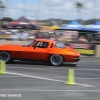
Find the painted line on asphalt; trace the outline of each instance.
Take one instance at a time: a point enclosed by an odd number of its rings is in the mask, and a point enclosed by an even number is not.
[[[8,74],[18,75],[21,76],[33,78],[44,80],[52,81],[57,82],[64,82],[65,83],[67,81],[53,79],[42,77],[34,76],[23,74],[18,73],[6,72]],[[76,85],[79,85],[89,87],[97,87],[92,85],[86,84],[76,83]]]
[[[13,91],[33,91],[37,92],[35,91],[40,92],[54,92],[52,91],[57,92],[64,92],[62,91],[69,92],[100,92],[100,90],[53,90],[55,89],[51,90],[45,90],[41,89],[43,90],[40,90],[36,89],[38,90],[34,89],[20,89],[16,88],[18,89],[0,89],[0,90],[5,91],[10,91],[8,90]]]
[[[100,79],[100,78],[90,78],[78,77],[74,77],[77,79],[94,79],[92,80],[96,79]]]
[[[23,76],[0,76],[0,78],[5,77],[25,77]]]
[[[57,69],[57,68],[53,68],[51,67],[51,68],[27,68],[27,67],[7,67],[9,69],[9,68],[13,68],[13,69],[21,68],[21,69],[43,69],[44,70],[44,69]],[[58,69],[59,69],[59,68]]]
[[[91,70],[100,71],[100,69],[95,68],[97,69],[95,69],[90,67],[91,68],[77,68],[79,69],[76,68],[75,70]]]
[[[79,77],[75,77],[75,79],[86,79],[93,80],[91,79],[95,80],[100,79],[100,78],[89,78]],[[19,77],[17,78],[22,77],[26,77],[24,76],[20,76],[16,75],[18,76],[0,76],[0,78],[7,77]],[[65,79],[69,77],[47,77],[50,78],[55,78],[59,79],[60,78]]]
[[[60,68],[62,67],[58,68],[57,67],[55,68],[56,67],[52,68],[54,67],[48,68],[33,68],[21,67],[7,67],[8,70],[9,68],[16,69],[18,68],[23,69],[34,69],[32,70],[37,69],[44,69],[42,70],[46,69],[44,70],[49,69],[64,69],[66,68],[64,67]],[[95,68],[97,69],[91,68],[68,68],[68,67],[65,69],[70,69],[79,70],[93,70],[100,71],[100,69]]]
[[[96,80],[98,79],[99,81],[100,78],[85,78],[81,77],[83,78],[79,77],[75,77],[75,79],[86,79],[93,80],[91,79]],[[55,78],[60,79],[58,78],[66,79],[68,77],[48,77],[51,78]]]
[[[86,79],[93,80],[91,79],[95,80],[100,79],[100,78],[89,78],[79,77],[75,77],[75,79]],[[58,78],[66,79],[68,77],[48,77],[51,78],[55,78],[60,79]]]
[[[52,69],[52,70],[56,69],[60,70],[58,69],[65,69],[65,67],[63,68],[56,68],[58,67],[54,68],[53,67],[49,68],[33,68],[21,67],[7,67],[7,69],[20,69],[18,68],[22,69],[26,69],[31,70],[37,69],[41,70],[39,69],[43,70],[46,69],[44,70]],[[88,70],[93,71],[91,70],[96,71],[100,71],[100,69],[99,68],[93,69],[95,68],[88,69],[90,68],[67,68],[70,69],[74,69],[74,71],[77,70]]]
[[[92,61],[78,61],[81,62],[100,62],[100,61],[96,61],[90,60]]]

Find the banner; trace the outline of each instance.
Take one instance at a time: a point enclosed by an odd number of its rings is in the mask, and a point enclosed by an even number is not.
[[[75,49],[77,51],[82,55],[91,56],[95,56],[95,46],[96,48],[95,44],[87,44],[73,43],[69,43],[68,46]]]

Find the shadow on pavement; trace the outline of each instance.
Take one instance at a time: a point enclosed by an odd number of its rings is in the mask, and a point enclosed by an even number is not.
[[[11,63],[10,64],[25,65],[39,65],[46,66],[59,67],[77,67],[77,64],[69,63],[64,63],[60,66],[53,66],[49,64],[51,63],[43,62],[38,62],[26,61],[14,61]]]

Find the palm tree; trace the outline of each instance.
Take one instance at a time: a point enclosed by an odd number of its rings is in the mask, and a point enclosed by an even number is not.
[[[6,8],[2,1],[3,0],[0,0],[0,11],[4,10]]]
[[[79,2],[76,2],[75,5],[77,9],[77,15],[79,15],[80,13],[80,18],[81,20],[81,11],[83,7],[84,9],[84,7],[83,3]]]
[[[6,8],[2,1],[3,0],[0,0],[0,16],[1,14],[0,19],[0,29],[1,31],[1,27],[2,21],[1,22],[2,16],[2,11],[4,14],[4,9]]]

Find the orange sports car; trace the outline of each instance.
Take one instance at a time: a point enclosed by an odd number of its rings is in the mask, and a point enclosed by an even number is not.
[[[30,41],[28,44],[24,45],[17,45],[9,44],[1,45],[0,48],[0,60],[2,60],[6,62],[7,63],[8,63],[14,60],[26,60],[37,61],[35,60],[40,61],[48,61],[52,65],[56,66],[60,65],[64,62],[76,62],[80,60],[80,54],[76,51],[68,46],[67,46],[62,43],[56,41],[45,39],[37,39]]]

